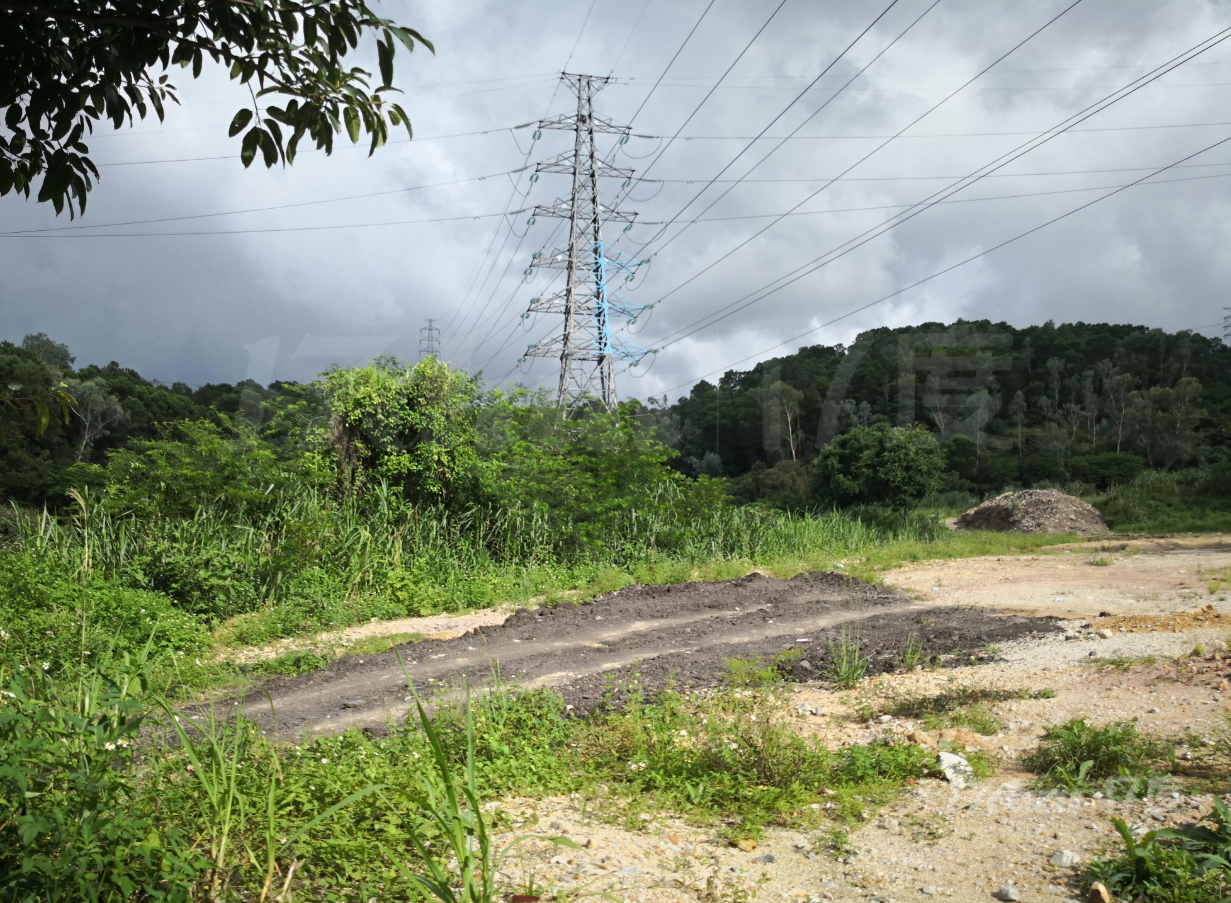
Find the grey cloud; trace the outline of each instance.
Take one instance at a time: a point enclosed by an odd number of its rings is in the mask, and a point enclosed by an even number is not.
[[[558,223],[521,213],[506,225],[490,218],[411,225],[201,236],[93,239],[0,239],[2,338],[42,330],[71,345],[80,363],[117,360],[166,381],[235,381],[251,374],[304,380],[336,358],[344,364],[382,351],[413,359],[425,318],[446,324],[445,351],[455,362],[532,384],[555,384],[549,360],[520,375],[515,364],[524,347],[553,324],[542,318],[527,332],[520,314],[545,281],[522,282],[531,253],[547,245]],[[1134,321],[1176,330],[1216,323],[1222,313],[1230,177],[1133,189],[953,273],[810,335],[802,343],[850,341],[860,329],[918,321],[987,317],[1022,324],[1048,319]],[[622,395],[656,394],[758,352],[1096,197],[1092,192],[939,206],[771,297],[661,352],[644,379],[620,378]],[[565,65],[590,3],[472,1],[446,4],[385,3],[383,12],[421,29],[439,51],[398,57],[406,104],[422,139],[524,123],[570,106],[549,73]],[[1231,22],[1231,7],[1223,2],[1087,0],[915,129],[932,134],[1042,130]],[[243,170],[237,159],[106,167],[83,224],[122,222],[336,198],[496,173],[522,166],[533,129],[394,144],[369,159],[363,149],[340,148],[331,158],[309,152],[290,170]],[[899,129],[1068,3],[944,0],[913,30],[803,129],[805,135],[886,134]],[[790,2],[686,128],[686,135],[753,136],[889,2]],[[667,299],[632,340],[647,347],[892,215],[883,210],[790,217]],[[481,215],[548,202],[567,193],[566,177],[545,175],[521,198],[505,177],[352,201],[117,229],[154,232],[300,228]],[[626,77],[599,95],[600,112],[619,121],[631,117],[708,0],[650,3],[628,41],[643,4],[596,1],[568,68]],[[778,3],[719,1],[633,124],[636,134],[672,135],[748,39]],[[185,103],[161,129],[151,122],[92,142],[100,163],[237,154],[224,126],[245,97],[216,72],[195,83],[176,72]],[[1231,126],[1066,134],[1004,170],[1015,173],[1162,165],[1231,133]],[[1099,127],[1231,121],[1225,101],[1231,80],[1230,41],[1087,123]],[[679,140],[656,161],[654,140],[633,139],[620,162],[657,178],[701,181],[638,185],[629,204],[647,221],[670,218],[745,145],[741,141]],[[1020,143],[1026,135],[896,140],[857,169],[855,176],[962,175]],[[693,225],[657,256],[634,300],[653,302],[766,225],[762,219],[727,219]],[[834,175],[875,145],[873,140],[794,140],[755,169],[751,178],[812,179]],[[783,135],[824,102],[836,87],[929,5],[931,0],[902,0],[864,42],[770,131]],[[834,184],[803,209],[818,210],[912,203],[946,183],[929,181],[853,181]],[[732,190],[706,217],[739,217],[784,212],[820,185],[800,182],[746,183]],[[960,198],[1120,184],[1133,173],[987,179]],[[0,201],[0,231],[64,227],[48,207],[9,197]],[[661,242],[638,248],[658,227],[638,225],[616,245],[638,255],[653,253]],[[568,135],[545,131],[529,161],[566,150]],[[741,177],[774,146],[763,141],[732,166],[726,177]],[[308,340],[337,345],[316,357],[296,353]],[[1231,161],[1231,144],[1195,162]],[[725,185],[710,189],[688,213],[706,208]]]

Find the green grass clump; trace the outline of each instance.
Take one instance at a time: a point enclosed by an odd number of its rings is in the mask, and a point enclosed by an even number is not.
[[[1046,689],[1038,690],[962,687],[933,696],[913,696],[896,701],[886,711],[893,716],[923,721],[925,728],[931,730],[963,728],[988,736],[999,733],[1005,728],[992,712],[990,706],[1010,700],[1049,698],[1055,695],[1054,691]]]
[[[791,670],[804,656],[804,649],[791,649],[771,656],[767,661],[759,656],[730,658],[725,660],[724,685],[735,688],[766,688],[781,684],[791,679]]]
[[[837,638],[829,638],[829,654],[826,669],[826,676],[837,686],[844,689],[849,689],[855,686],[866,674],[870,661],[861,651],[858,632],[849,632],[844,629]]]
[[[1100,728],[1088,724],[1085,719],[1074,719],[1062,725],[1048,728],[1040,745],[1022,758],[1022,765],[1038,775],[1032,785],[1037,790],[1060,790],[1072,795],[1088,795],[1098,790],[1110,798],[1143,798],[1171,784],[1155,767],[1164,763],[1165,749],[1163,744],[1141,734],[1131,722],[1114,723]]]
[[[1194,825],[1178,830],[1153,831],[1136,838],[1121,819],[1112,820],[1124,846],[1120,854],[1099,859],[1090,864],[1087,885],[1096,880],[1102,882],[1117,899],[1150,901],[1154,903],[1221,903],[1231,898],[1231,811],[1221,800],[1215,799],[1214,809],[1204,820],[1213,823],[1213,827]]]
[[[587,724],[572,766],[587,775],[583,782],[617,788],[638,805],[667,808],[707,822],[727,821],[727,833],[754,837],[764,824],[785,824],[817,817],[811,806],[826,804],[831,817],[855,821],[913,778],[919,778],[936,766],[933,756],[913,745],[888,741],[833,750],[794,731],[782,712],[783,702],[766,692],[722,691],[694,701],[670,692],[651,705],[634,696],[625,709]]]

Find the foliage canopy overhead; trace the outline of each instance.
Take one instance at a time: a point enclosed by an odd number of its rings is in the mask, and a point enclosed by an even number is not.
[[[99,172],[84,141],[97,121],[106,118],[117,128],[152,110],[162,121],[165,101],[179,102],[166,70],[177,63],[199,78],[206,58],[228,67],[230,79],[248,86],[252,104],[237,111],[228,130],[232,138],[243,131],[240,158],[246,168],[259,152],[266,166],[293,162],[300,141],[305,135],[328,154],[332,152],[334,135],[344,131],[355,144],[363,132],[371,137],[370,153],[388,140],[390,126],[411,129],[409,117],[399,104],[391,102],[395,47],[433,46],[416,31],[376,15],[365,0],[112,0],[100,4],[92,0],[0,0],[0,106],[5,120],[0,132],[0,196],[15,190],[28,196],[39,178],[37,201],[51,201],[57,212],[82,210]],[[376,38],[379,78],[344,61],[368,34]],[[282,106],[261,104],[271,94],[285,99]]]

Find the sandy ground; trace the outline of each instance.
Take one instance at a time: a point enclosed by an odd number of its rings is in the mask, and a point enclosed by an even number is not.
[[[1100,551],[1097,544],[1090,551],[1067,549],[1039,556],[1008,556],[928,562],[901,568],[886,574],[885,583],[934,602],[1066,618],[1091,618],[1105,610],[1117,614],[1152,614],[1193,609],[1196,602],[1207,603],[1212,600],[1202,576],[1231,568],[1231,551],[1189,549],[1157,554],[1135,551]]]
[[[989,738],[963,731],[952,739],[995,756],[999,764],[994,777],[959,790],[942,781],[925,780],[851,832],[852,853],[836,858],[823,845],[825,831],[771,831],[748,853],[718,840],[713,827],[699,828],[663,812],[632,832],[604,820],[602,800],[503,800],[499,805],[526,829],[562,834],[587,845],[578,852],[542,845],[525,851],[507,870],[508,881],[520,887],[530,878],[549,891],[608,893],[630,903],[757,900],[912,901],[938,897],[960,901],[989,901],[1010,884],[1023,902],[1079,900],[1077,880],[1084,862],[1116,846],[1111,819],[1120,817],[1138,832],[1190,823],[1211,810],[1214,797],[1175,785],[1144,801],[1047,797],[1025,789],[1032,776],[1016,765],[1019,755],[1035,746],[1046,727],[1082,716],[1096,723],[1130,720],[1155,737],[1188,737],[1196,747],[1216,736],[1231,705],[1231,603],[1209,592],[1204,578],[1231,565],[1228,552],[1188,549],[1162,554],[1111,553],[1112,564],[1090,564],[1093,554],[1083,550],[1035,557],[923,563],[891,573],[886,582],[938,604],[1067,617],[1060,631],[1008,641],[987,665],[876,676],[851,692],[834,692],[817,683],[798,686],[789,700],[799,730],[832,745],[866,742],[888,731],[909,738],[921,725],[902,719],[863,721],[858,712],[865,703],[882,712],[897,698],[936,694],[959,686],[1054,689],[1055,698],[1016,700],[994,705],[993,712],[1007,729]],[[1076,866],[1058,867],[1049,860],[1060,850],[1075,854]],[[1180,745],[1179,758],[1193,756],[1193,749]]]
[[[1083,716],[1097,723],[1135,719],[1143,730],[1158,736],[1214,737],[1231,700],[1231,657],[1225,653],[1119,668],[1082,662],[1063,665],[1047,654],[1056,646],[1069,656],[1075,640],[1022,640],[1006,651],[1009,660],[970,668],[877,677],[851,693],[835,693],[810,684],[797,688],[789,703],[821,714],[799,714],[798,727],[832,745],[867,741],[887,732],[909,737],[921,725],[904,719],[861,721],[855,712],[863,702],[882,705],[902,696],[931,695],[959,686],[1053,689],[1056,698],[1004,702],[993,709],[1008,730],[989,738],[962,731],[953,738],[994,755],[1001,764],[993,778],[959,790],[942,781],[926,780],[851,832],[852,855],[836,858],[824,850],[824,831],[769,830],[754,851],[743,852],[716,838],[713,828],[699,829],[663,812],[634,833],[603,821],[603,801],[558,798],[502,800],[500,807],[520,823],[516,830],[558,833],[589,846],[577,852],[541,844],[508,866],[508,881],[521,886],[532,876],[542,887],[570,892],[605,892],[634,903],[722,900],[920,900],[933,896],[962,901],[987,900],[1011,883],[1024,903],[1078,899],[1076,881],[1083,863],[1115,845],[1111,818],[1118,817],[1140,831],[1189,823],[1212,810],[1213,796],[1187,793],[1178,784],[1143,802],[1047,797],[1025,790],[1032,776],[1015,765],[1018,756],[1034,746],[1046,726]],[[1203,630],[1169,637],[1171,651],[1190,650],[1197,640],[1214,647],[1227,632]],[[1097,641],[1108,656],[1141,654],[1140,637]],[[1049,859],[1060,850],[1076,853],[1077,865],[1058,869]]]

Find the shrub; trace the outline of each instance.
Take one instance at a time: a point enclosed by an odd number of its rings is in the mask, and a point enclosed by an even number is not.
[[[1048,729],[1038,748],[1023,757],[1023,766],[1039,774],[1034,783],[1036,789],[1057,789],[1083,795],[1100,789],[1107,797],[1144,797],[1154,791],[1157,775],[1152,766],[1161,760],[1163,750],[1159,743],[1140,734],[1132,723],[1116,723],[1100,728],[1089,725],[1085,719],[1076,719]]]
[[[940,475],[944,467],[944,454],[933,436],[923,426],[904,429],[881,423],[866,427],[855,427],[838,437],[818,455],[811,465],[812,494],[820,501],[831,501],[841,506],[856,504],[881,504],[900,509],[905,509],[938,488]]]
[[[1089,879],[1101,881],[1118,899],[1147,900],[1159,903],[1222,903],[1231,897],[1231,812],[1222,801],[1216,799],[1214,810],[1207,818],[1215,827],[1190,826],[1179,830],[1152,831],[1137,839],[1122,820],[1114,818],[1114,824],[1124,846],[1121,855],[1096,860],[1090,864]]]
[[[140,690],[140,669],[125,658],[112,676],[90,669],[80,678],[58,682],[37,667],[32,669],[12,660],[0,666],[7,690],[0,692],[0,886],[0,898],[45,902],[152,900],[183,901],[191,899],[194,883],[206,864],[184,832],[155,818],[153,799],[141,795],[133,781],[133,747],[141,725],[140,704],[134,694]]]
[[[1102,454],[1078,456],[1071,460],[1069,469],[1073,476],[1085,482],[1093,484],[1101,491],[1105,491],[1110,487],[1129,482],[1145,468],[1145,461],[1134,454],[1107,452]]]
[[[170,598],[161,594],[118,585],[97,574],[85,577],[64,567],[62,561],[32,552],[0,553],[0,628],[13,637],[7,641],[9,650],[18,649],[31,662],[97,657],[109,648],[118,654],[138,651],[153,634],[159,647],[190,656],[208,645],[208,636],[201,620],[179,609]]]

